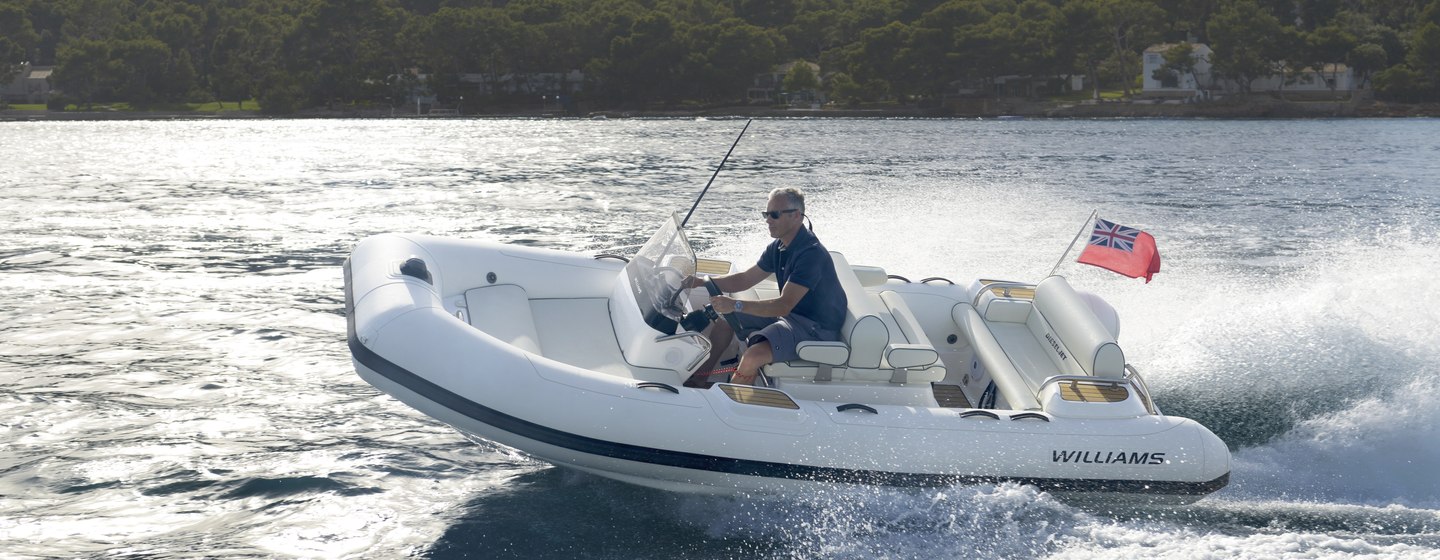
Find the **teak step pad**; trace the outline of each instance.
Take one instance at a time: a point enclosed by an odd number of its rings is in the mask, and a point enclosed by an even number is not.
[[[960,386],[932,383],[932,389],[936,400],[940,407],[947,408],[973,408]]]

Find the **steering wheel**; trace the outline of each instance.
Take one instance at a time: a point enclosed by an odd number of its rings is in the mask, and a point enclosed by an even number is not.
[[[725,320],[737,337],[741,334],[742,330],[737,318],[731,313],[720,314]],[[710,296],[717,296],[723,293],[712,278],[707,278],[704,284]],[[705,307],[707,311],[714,312],[713,307],[708,304]]]
[[[673,287],[676,289],[665,303],[665,307],[670,308],[678,308],[683,312],[693,307],[689,303],[688,299],[682,300],[680,296],[687,291],[684,286],[687,276],[675,268],[666,266],[655,267],[656,276],[662,280],[666,285],[666,287]],[[684,304],[683,307],[680,305],[683,300]]]

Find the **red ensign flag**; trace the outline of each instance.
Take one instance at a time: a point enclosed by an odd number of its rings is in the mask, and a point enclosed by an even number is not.
[[[1132,278],[1143,277],[1148,284],[1152,276],[1160,270],[1160,258],[1154,238],[1150,234],[1137,229],[1119,225],[1102,219],[1097,219],[1088,244],[1076,261],[1104,268]]]

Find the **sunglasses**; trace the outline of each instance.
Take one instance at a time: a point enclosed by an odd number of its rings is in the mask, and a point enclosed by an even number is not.
[[[778,220],[783,214],[787,214],[797,212],[799,209],[787,209],[785,210],[779,210],[761,211],[762,218],[766,218],[774,220]]]

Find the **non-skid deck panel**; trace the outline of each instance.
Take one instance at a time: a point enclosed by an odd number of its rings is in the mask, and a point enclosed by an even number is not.
[[[1111,383],[1099,383],[1072,381],[1065,381],[1058,385],[1062,399],[1077,402],[1096,402],[1115,403],[1125,401],[1129,396],[1129,392],[1125,387]]]
[[[776,408],[799,409],[798,405],[784,392],[776,390],[728,384],[721,384],[720,389],[735,402]]]
[[[714,275],[723,275],[730,273],[731,263],[728,261],[713,259],[700,258],[696,260],[697,272],[701,274]]]
[[[932,383],[932,389],[936,400],[939,406],[943,408],[974,408],[968,399],[960,386],[936,383]]]

